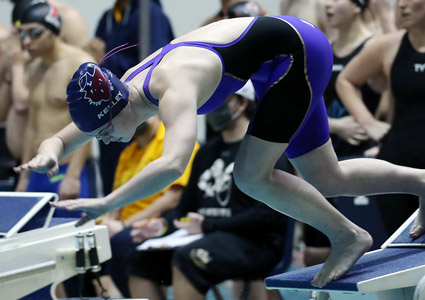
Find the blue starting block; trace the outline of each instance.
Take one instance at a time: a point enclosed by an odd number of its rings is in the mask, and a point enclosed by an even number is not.
[[[411,248],[425,248],[425,234],[421,236],[416,239],[410,238],[409,231],[417,215],[417,211],[411,215],[402,226],[383,244],[381,248],[393,247],[396,248],[404,247]]]
[[[425,294],[424,288],[425,280],[425,235],[413,240],[409,235],[409,230],[417,214],[416,211],[381,247],[381,249],[367,253],[358,260],[345,277],[330,283],[321,289],[312,286],[311,281],[321,268],[323,264],[273,276],[266,278],[265,282],[268,289],[280,289],[296,291],[308,291],[327,292],[331,300],[350,299],[375,300],[425,300]]]
[[[49,200],[54,202],[58,200],[58,195],[51,193],[28,193],[6,192],[2,192],[0,195],[0,205],[2,208],[2,212],[0,220],[0,237],[8,238],[15,235],[20,232],[48,227],[53,216],[54,208],[49,205]]]

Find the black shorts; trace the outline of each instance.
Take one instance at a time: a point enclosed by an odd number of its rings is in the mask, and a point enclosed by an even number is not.
[[[214,232],[197,241],[173,251],[152,251],[136,252],[132,255],[130,263],[130,274],[144,278],[165,285],[170,285],[172,281],[171,266],[177,266],[180,270],[200,293],[205,294],[214,285],[229,279],[235,279],[239,278],[248,279],[263,279],[272,268],[280,260],[283,250],[275,247],[270,247],[270,243],[261,243],[242,236],[227,232]]]

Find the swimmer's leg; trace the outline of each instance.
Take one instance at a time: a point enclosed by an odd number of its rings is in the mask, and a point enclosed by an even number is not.
[[[347,160],[338,162],[330,142],[324,145],[306,154],[290,160],[300,174],[323,194],[329,197],[341,195],[351,196],[390,193],[406,193],[418,195],[420,198],[420,208],[418,216],[410,231],[411,237],[417,237],[425,232],[425,215],[424,211],[425,203],[425,170],[398,166],[382,160],[364,158]],[[328,280],[329,268],[332,269],[332,266],[338,266],[338,261],[342,262],[336,274],[340,276],[344,270],[345,266],[349,260],[356,259],[356,255],[355,247],[338,250],[330,236],[329,237],[332,243],[332,252],[321,272],[317,275],[313,283],[320,285]],[[361,253],[361,245],[356,252]],[[350,249],[349,253],[346,249]]]
[[[400,166],[382,160],[366,158],[351,159],[337,162],[334,152],[331,145],[325,145],[297,158],[290,160],[304,178],[313,185],[323,194],[328,197],[343,195],[350,196],[395,193],[403,193],[417,195],[419,198],[419,211],[418,216],[410,230],[410,234],[413,238],[418,237],[425,232],[425,170]]]
[[[234,175],[236,183],[241,190],[252,197],[265,203],[275,209],[303,222],[311,225],[326,234],[332,243],[332,251],[326,263],[313,282],[314,286],[322,287],[332,280],[339,278],[344,275],[359,257],[372,246],[372,239],[368,233],[350,221],[334,208],[314,186],[300,178],[285,172],[274,169],[275,164],[289,144],[269,142],[247,134],[241,145],[235,162]],[[333,151],[331,147],[327,147],[328,151]],[[335,157],[334,165],[338,165]],[[351,253],[346,253],[349,248]]]

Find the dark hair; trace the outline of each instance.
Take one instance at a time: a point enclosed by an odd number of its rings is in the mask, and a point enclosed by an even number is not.
[[[369,0],[351,0],[354,4],[361,8],[362,13],[367,7],[368,9],[369,1]]]
[[[247,105],[244,111],[244,115],[249,119],[252,117],[255,109],[256,103],[256,101],[252,101],[249,99],[237,94],[232,95],[235,96],[237,101],[241,103],[244,100],[242,99],[246,99],[247,101]]]

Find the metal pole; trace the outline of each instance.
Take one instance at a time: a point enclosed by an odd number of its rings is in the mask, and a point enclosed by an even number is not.
[[[150,4],[150,0],[139,0],[139,42],[143,42],[143,43],[139,48],[139,52],[140,60],[142,60],[147,57],[150,53]]]

